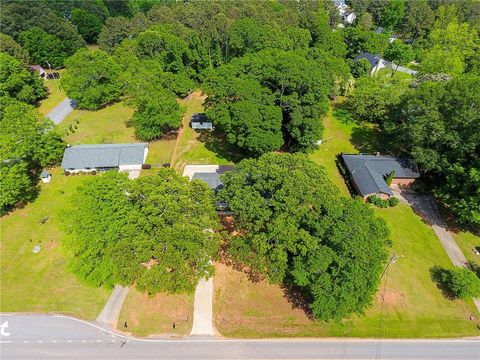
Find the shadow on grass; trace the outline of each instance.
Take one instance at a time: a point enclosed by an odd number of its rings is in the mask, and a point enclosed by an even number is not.
[[[368,126],[360,123],[353,128],[350,140],[351,142],[358,151],[362,153],[372,153],[379,152],[382,154],[387,154],[391,153],[391,149],[388,145],[387,136],[377,127],[372,126]]]
[[[445,298],[453,302],[454,298],[454,297],[450,291],[444,279],[447,274],[447,270],[442,268],[438,266],[434,266],[429,269],[431,279],[435,283],[437,287],[442,293]]]
[[[281,284],[281,288],[287,301],[291,304],[293,309],[299,309],[303,311],[307,317],[311,320],[315,320],[315,319],[311,310],[308,302],[304,295],[298,287],[288,284]]]
[[[216,154],[220,157],[225,159],[231,162],[236,163],[248,156],[242,152],[239,148],[232,145],[227,142],[225,138],[215,131],[209,132],[205,131],[200,133],[197,139],[203,143],[204,143],[206,149],[210,150]]]

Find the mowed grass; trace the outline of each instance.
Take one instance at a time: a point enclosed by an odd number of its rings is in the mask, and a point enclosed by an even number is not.
[[[174,295],[163,293],[158,294],[152,297],[146,294],[138,292],[135,288],[131,288],[122,309],[116,329],[138,336],[159,335],[171,337],[178,337],[187,335],[191,332],[193,313],[193,294],[186,294]]]
[[[199,113],[204,111],[203,102],[205,98],[199,90],[191,94],[188,98],[179,100],[180,105],[184,107],[183,128],[179,141],[177,151],[172,165],[177,171],[182,172],[186,164],[218,164],[223,165],[233,163],[228,158],[227,154],[222,151],[225,150],[221,140],[215,138],[215,136],[207,131],[198,131],[194,130],[188,125],[192,114]]]
[[[473,303],[447,300],[431,279],[430,269],[435,266],[449,268],[453,266],[432,230],[405,205],[399,205],[398,207],[378,210],[377,214],[386,221],[391,232],[392,246],[389,252],[397,254],[398,259],[389,269],[373,305],[365,314],[338,321],[324,322],[311,320],[303,310],[295,307],[287,298],[283,289],[279,286],[265,282],[253,283],[244,274],[218,263],[214,282],[215,286],[215,301],[214,308],[216,328],[222,335],[232,337],[318,337],[331,336],[395,338],[453,337],[480,335],[478,328],[479,320],[469,321],[470,316],[478,317]]]
[[[432,279],[429,271],[435,266],[449,268],[453,266],[432,229],[419,218],[408,206],[402,204],[393,208],[375,210],[378,216],[384,219],[391,232],[392,245],[389,252],[398,256],[398,260],[391,265],[373,305],[365,314],[338,321],[324,322],[313,321],[304,312],[289,302],[282,287],[265,282],[253,283],[244,274],[218,263],[214,282],[215,290],[214,314],[216,329],[225,336],[238,337],[310,337],[333,336],[410,338],[433,337],[455,337],[480,335],[478,319],[479,315],[471,302],[447,300]],[[326,141],[309,158],[324,166],[330,179],[349,197],[349,192],[336,166],[337,153],[356,153],[367,147],[372,150],[372,145],[381,147],[377,129],[350,122],[339,122],[331,110],[324,120]],[[474,321],[469,320],[470,315],[474,317]]]
[[[1,229],[1,279],[0,312],[52,312],[68,314],[87,319],[94,320],[101,310],[110,293],[108,289],[91,288],[82,284],[71,274],[66,271],[67,262],[62,254],[61,245],[64,235],[60,225],[60,212],[69,204],[69,198],[75,190],[88,176],[64,177],[60,168],[52,169],[52,181],[47,184],[40,183],[40,192],[38,198],[23,208],[16,210],[0,219]],[[37,254],[32,254],[32,248],[36,245],[41,246],[41,251]],[[42,219],[46,219],[45,224],[40,224]]]
[[[112,105],[103,108],[97,111],[90,111],[74,109],[59,125],[59,129],[65,136],[63,137],[66,142],[72,145],[81,144],[108,143],[130,143],[139,141],[135,139],[133,127],[127,126],[133,114],[134,110],[121,101]],[[68,131],[69,126],[76,126],[75,132]]]
[[[480,236],[468,231],[464,230],[465,231],[453,232],[452,234],[455,240],[465,256],[467,260],[472,262],[480,266],[480,255],[476,255],[474,251],[475,247],[480,252]]]
[[[55,80],[51,79],[52,80],[44,80],[45,85],[48,90],[48,97],[40,101],[39,105],[38,110],[42,115],[46,115],[56,107],[60,103],[67,97],[60,85],[60,79]],[[59,72],[61,77],[65,74],[65,70],[63,69],[61,70],[56,70],[56,72]]]

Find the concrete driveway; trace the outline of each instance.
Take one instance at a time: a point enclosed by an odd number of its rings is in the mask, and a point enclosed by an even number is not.
[[[74,108],[74,104],[73,100],[66,98],[59,104],[49,113],[48,112],[47,117],[51,119],[54,123],[56,125],[58,125]]]

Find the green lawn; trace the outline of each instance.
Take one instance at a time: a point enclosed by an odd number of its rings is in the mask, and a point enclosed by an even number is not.
[[[59,124],[59,130],[65,134],[64,139],[66,142],[73,145],[85,143],[89,144],[96,143],[129,143],[137,141],[134,136],[134,131],[133,127],[128,127],[127,123],[132,117],[134,110],[121,101],[97,111],[74,110]],[[68,129],[71,125],[78,126],[74,133],[68,133]]]
[[[179,142],[176,156],[172,164],[174,168],[181,172],[186,164],[218,164],[223,165],[232,163],[232,151],[226,147],[224,141],[217,138],[213,133],[204,131],[199,132],[190,128],[189,121],[192,114],[200,112],[203,112],[203,102],[205,97],[198,91],[191,94],[189,99],[183,99],[178,102],[185,108],[183,124],[183,130]]]
[[[48,90],[48,97],[42,100],[39,105],[38,109],[41,114],[46,115],[56,106],[61,102],[67,97],[63,90],[60,86],[60,80],[44,80],[45,85]],[[64,76],[65,70],[63,69],[56,71],[60,73],[60,76]]]
[[[193,294],[169,295],[171,294],[162,293],[152,297],[139,292],[134,288],[130,290],[122,309],[117,326],[119,330],[131,333],[137,336],[160,335],[174,337],[184,336],[189,334],[192,326],[193,310]],[[172,327],[175,322],[175,329]],[[125,328],[125,321],[127,326]]]
[[[296,308],[287,300],[284,292],[280,287],[263,282],[253,284],[244,274],[218,263],[215,278],[215,297],[214,310],[216,327],[224,336],[247,337],[305,336],[310,337],[333,336],[368,337],[396,337],[401,338],[479,336],[479,315],[472,302],[455,301],[447,300],[431,279],[430,270],[435,266],[449,268],[453,266],[433,230],[418,217],[408,206],[401,204],[394,208],[375,210],[379,217],[385,220],[390,230],[392,243],[390,254],[396,253],[399,258],[390,268],[387,276],[382,283],[384,301],[379,293],[373,306],[363,315],[340,321],[316,322],[309,319],[301,309]],[[382,151],[383,143],[377,129],[351,122],[340,122],[331,111],[324,120],[325,129],[324,142],[309,158],[324,166],[330,179],[349,197],[349,193],[336,167],[336,155],[342,152],[348,153]],[[472,321],[468,318],[473,315],[478,320]]]
[[[468,231],[464,230],[465,231],[453,232],[453,236],[455,240],[466,257],[468,261],[474,262],[480,267],[480,255],[476,255],[474,252],[474,248],[477,248],[480,252],[480,236]]]
[[[74,191],[88,176],[64,177],[60,168],[52,170],[53,177],[50,183],[40,185],[41,189],[37,199],[23,208],[16,210],[0,219],[1,229],[1,311],[10,312],[52,312],[69,314],[88,319],[95,319],[99,313],[110,294],[110,290],[90,288],[79,283],[74,276],[66,271],[66,261],[62,254],[60,244],[64,236],[59,223],[59,214],[68,203],[68,199]],[[36,245],[41,245],[41,251],[37,254],[32,254],[32,248]],[[41,219],[47,219],[45,223],[41,225]]]

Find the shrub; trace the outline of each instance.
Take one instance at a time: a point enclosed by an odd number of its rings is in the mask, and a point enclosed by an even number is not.
[[[399,201],[398,198],[392,196],[392,197],[389,198],[388,201],[390,207],[394,207],[394,206],[398,205]]]
[[[395,206],[399,203],[399,200],[393,196],[386,200],[381,199],[378,195],[372,195],[367,198],[367,202],[372,204],[380,208],[394,207]]]
[[[455,269],[449,270],[444,270],[441,274],[441,280],[453,297],[463,299],[467,299],[476,297],[480,296],[480,279],[475,273],[470,270],[463,268],[459,268]]]

